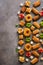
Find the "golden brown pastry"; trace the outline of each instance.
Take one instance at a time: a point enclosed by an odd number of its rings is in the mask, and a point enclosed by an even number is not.
[[[22,19],[19,24],[19,25],[23,27],[25,24],[25,23]]]
[[[30,43],[26,43],[24,47],[24,48],[26,51],[30,51],[31,49],[32,48]]]
[[[40,47],[40,43],[38,43],[34,45],[31,47],[34,49],[36,49]]]
[[[33,25],[37,28],[39,29],[40,27],[39,23],[37,22],[33,22]]]
[[[41,16],[37,15],[33,17],[33,21],[35,21],[39,19],[40,17]]]
[[[30,29],[31,29],[32,31],[36,28],[32,25]]]
[[[24,53],[24,50],[22,49],[21,49],[17,52],[21,55],[25,54]]]
[[[30,36],[31,34],[31,30],[28,28],[24,28],[24,36]]]
[[[26,1],[25,4],[26,7],[29,7],[31,3],[30,1]]]
[[[25,43],[24,42],[23,40],[19,40],[18,44],[21,46]]]
[[[33,36],[32,39],[34,42],[39,42],[41,40],[35,36]]]
[[[32,21],[32,17],[31,14],[27,14],[25,17],[26,22],[31,22]]]
[[[32,11],[33,13],[37,15],[39,14],[39,11],[35,8],[33,6]]]
[[[23,56],[19,56],[19,60],[21,63],[25,62],[25,58]]]
[[[33,50],[32,53],[34,56],[39,57],[39,53],[37,51]]]
[[[23,33],[23,29],[22,28],[18,28],[17,32],[20,34]]]
[[[31,12],[31,8],[27,8],[26,11],[26,13],[30,13]]]
[[[26,11],[26,7],[24,6],[22,6],[21,11],[22,12],[24,13]]]
[[[40,31],[41,30],[37,29],[33,31],[33,34],[36,34],[40,32]]]
[[[38,62],[38,58],[33,58],[35,59],[31,60],[31,64],[34,64]]]
[[[33,6],[36,7],[40,6],[41,3],[40,0],[38,0],[34,2]]]
[[[23,39],[23,35],[21,35],[23,34],[19,35],[19,39]]]

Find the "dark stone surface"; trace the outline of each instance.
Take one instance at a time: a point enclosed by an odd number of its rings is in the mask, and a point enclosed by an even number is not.
[[[17,32],[16,34],[17,30],[17,27],[16,29],[15,24],[19,23],[17,15],[17,11],[21,10],[20,9],[19,5],[21,2],[25,2],[25,0],[0,0],[0,65],[27,65],[25,64],[30,65],[30,63],[26,63],[22,64],[19,63],[17,57],[17,52],[16,54],[15,49],[17,45]],[[43,65],[43,62],[39,62],[35,65]],[[37,8],[41,10],[41,8],[43,5],[43,0],[40,1],[42,1],[42,5],[39,7]],[[32,2],[36,0],[31,0]],[[41,19],[40,18],[40,20],[41,20]]]

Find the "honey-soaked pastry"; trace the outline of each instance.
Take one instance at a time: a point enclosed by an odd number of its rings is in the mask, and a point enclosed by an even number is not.
[[[21,49],[17,52],[21,55],[25,54],[24,53],[24,50],[22,49]]]
[[[19,24],[19,25],[23,27],[25,24],[25,23],[22,19]]]
[[[32,31],[36,28],[32,25],[30,29],[31,29]]]
[[[31,8],[27,8],[26,11],[26,13],[30,13],[31,12]]]
[[[32,53],[34,56],[39,57],[39,53],[38,52],[33,50]]]
[[[31,30],[28,28],[24,28],[24,36],[30,36],[31,34]]]
[[[33,6],[36,7],[40,6],[41,2],[40,0],[39,0],[35,2],[34,2]]]
[[[23,39],[23,35],[21,35],[23,34],[19,35],[19,39]]]
[[[40,32],[40,31],[41,30],[37,29],[33,31],[33,34],[36,34]]]
[[[19,60],[21,63],[25,62],[25,58],[23,56],[19,56]]]
[[[32,15],[31,14],[27,14],[25,17],[26,22],[31,22],[32,20]]]
[[[22,28],[18,28],[17,32],[20,34],[23,33],[23,29]]]
[[[30,43],[26,43],[24,47],[24,48],[26,51],[30,51],[31,49],[32,48]]]
[[[24,43],[24,41],[23,40],[19,40],[18,43],[18,45],[22,46]]]
[[[41,40],[35,36],[33,36],[32,39],[34,42],[39,42]]]
[[[39,59],[37,58],[35,58],[31,60],[31,64],[36,64],[37,63]]]
[[[26,1],[25,4],[26,7],[29,7],[31,3],[30,1]]]
[[[24,13],[26,11],[26,7],[24,6],[23,5],[20,11]]]
[[[39,29],[40,27],[39,23],[37,22],[33,22],[33,25],[37,28]]]
[[[33,44],[32,49],[36,49],[40,47],[40,43],[38,43],[34,45]]]
[[[40,17],[41,16],[37,15],[33,17],[33,21],[35,21],[39,19]]]
[[[32,11],[33,13],[37,15],[39,14],[39,11],[35,8],[33,6]]]

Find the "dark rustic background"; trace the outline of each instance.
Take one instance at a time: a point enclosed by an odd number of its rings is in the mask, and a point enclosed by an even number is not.
[[[22,64],[19,63],[17,57],[17,52],[16,54],[15,49],[17,45],[17,32],[16,34],[17,30],[17,27],[16,29],[15,24],[18,24],[19,23],[17,15],[17,13],[20,9],[19,5],[21,2],[25,2],[25,0],[0,0],[0,65],[27,65],[25,64],[30,65],[30,63],[26,63]],[[37,8],[40,10],[41,10],[41,8],[43,5],[43,0],[41,0],[41,4],[42,3],[40,7]],[[43,65],[43,62],[40,62],[40,61],[35,65]],[[33,2],[32,3],[37,0],[29,0]],[[41,21],[41,20],[42,19],[38,20]],[[32,6],[31,5],[31,7],[32,7]]]

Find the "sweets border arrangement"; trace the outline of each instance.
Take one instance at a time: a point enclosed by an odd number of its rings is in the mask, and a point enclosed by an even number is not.
[[[26,3],[21,3],[20,6],[20,8],[21,6],[20,11],[17,12],[17,14],[19,21],[19,26],[17,23],[16,26],[17,28],[18,26],[17,30],[18,38],[18,42],[17,46],[16,51],[18,54],[18,61],[22,63],[27,62],[29,62],[29,59],[31,64],[36,64],[39,60],[43,61],[43,21],[42,19],[39,23],[38,20],[39,19],[42,17],[43,17],[43,8],[42,6],[41,11],[38,11],[37,7],[40,7],[41,3],[41,0],[36,0],[38,1],[33,2],[32,6],[34,7],[30,8],[31,3],[32,2],[28,0],[26,1],[24,2]],[[33,16],[32,16],[33,13],[35,15]],[[41,54],[41,59],[40,57]],[[31,13],[32,13],[32,14],[31,14]]]

